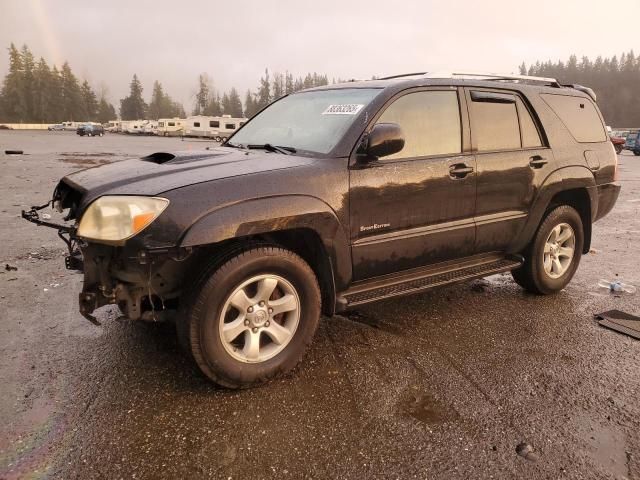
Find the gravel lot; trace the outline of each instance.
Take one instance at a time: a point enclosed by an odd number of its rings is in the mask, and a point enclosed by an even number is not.
[[[594,226],[593,253],[584,257],[574,281],[560,294],[547,298],[525,294],[506,274],[414,296],[379,303],[344,315],[323,320],[313,345],[299,368],[286,378],[257,389],[238,392],[217,388],[206,381],[180,352],[171,325],[129,323],[118,319],[114,308],[99,312],[103,327],[94,327],[76,311],[82,276],[64,270],[64,245],[53,230],[32,225],[19,218],[22,207],[47,202],[58,178],[71,171],[162,150],[204,148],[208,142],[175,139],[110,135],[100,138],[81,138],[70,132],[0,131],[0,386],[0,478],[339,478],[640,478],[640,341],[598,327],[592,314],[615,308],[640,316],[640,294],[618,297],[597,290],[599,278],[619,278],[640,287],[640,159],[626,152],[619,157],[622,192],[614,211]],[[527,459],[515,452],[523,441],[534,449]],[[25,156],[6,156],[4,149],[24,149]]]

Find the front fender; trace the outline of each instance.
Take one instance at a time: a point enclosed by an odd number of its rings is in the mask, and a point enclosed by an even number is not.
[[[351,278],[351,262],[348,238],[338,218],[329,205],[315,197],[303,195],[286,195],[248,200],[225,206],[210,212],[200,218],[184,232],[178,245],[182,247],[191,247],[216,243],[226,240],[279,231],[305,228],[316,231],[331,259],[337,287],[348,284]]]
[[[557,170],[549,175],[539,189],[536,197],[532,204],[527,221],[519,237],[517,242],[514,243],[513,252],[521,252],[529,243],[535,234],[554,196],[564,191],[581,188],[585,189],[589,196],[591,212],[597,212],[597,195],[594,195],[595,179],[591,170],[583,166],[568,166]]]

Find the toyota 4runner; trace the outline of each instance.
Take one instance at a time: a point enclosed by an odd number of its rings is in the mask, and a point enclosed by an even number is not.
[[[31,222],[56,228],[69,247],[66,267],[84,272],[84,285],[79,297],[80,314],[97,324],[93,311],[105,305],[117,305],[128,318],[138,321],[175,320],[180,342],[209,378],[229,388],[259,384],[295,367],[315,333],[321,314],[330,315],[354,306],[509,270],[516,282],[531,293],[553,294],[567,285],[590,246],[593,223],[611,210],[619,193],[616,156],[591,89],[536,77],[462,74],[414,74],[316,88],[285,96],[262,110],[219,147],[199,152],[164,152],[73,173],[61,179],[49,203],[22,213]],[[64,224],[43,220],[37,212],[50,205],[64,214]]]

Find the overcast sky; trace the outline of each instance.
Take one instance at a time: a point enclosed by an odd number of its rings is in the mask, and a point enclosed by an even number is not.
[[[0,0],[0,47],[26,43],[36,55],[58,65],[68,59],[75,74],[88,79],[98,90],[102,84],[108,86],[110,99],[118,106],[118,100],[127,94],[129,82],[134,72],[139,75],[148,99],[154,79],[160,80],[168,93],[191,109],[199,72],[210,73],[218,89],[239,88],[242,98],[247,88],[254,88],[266,67],[272,72],[289,70],[296,76],[312,71],[343,78],[363,78],[407,72],[466,70],[507,73],[515,72],[522,61],[529,63],[541,59],[564,60],[572,53],[592,57],[619,54],[632,48],[640,54],[640,0],[617,0],[611,3],[597,0],[402,0],[398,1],[300,0],[213,1],[117,0],[80,1],[60,0]],[[3,77],[8,67],[7,53],[0,56],[0,73]]]

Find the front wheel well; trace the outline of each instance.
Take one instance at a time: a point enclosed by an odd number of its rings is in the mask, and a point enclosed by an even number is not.
[[[583,254],[588,253],[590,249],[592,232],[592,221],[591,202],[590,197],[586,189],[582,188],[575,188],[557,193],[551,200],[545,213],[544,218],[553,210],[558,207],[564,205],[570,206],[576,210],[579,214],[583,225],[584,235]]]
[[[198,247],[200,257],[205,264],[209,258],[217,258],[221,259],[216,264],[239,250],[244,250],[256,245],[262,245],[266,244],[278,246],[294,252],[307,262],[316,275],[321,291],[322,313],[329,316],[334,315],[335,303],[335,288],[332,262],[325,246],[317,232],[307,228],[294,229],[275,231],[225,240],[221,242]]]

